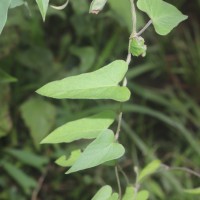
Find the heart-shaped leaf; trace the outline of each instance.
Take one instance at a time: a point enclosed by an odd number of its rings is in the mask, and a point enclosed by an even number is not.
[[[93,142],[89,144],[81,155],[71,168],[65,173],[68,174],[78,171],[94,167],[111,160],[114,160],[119,158],[124,154],[125,150],[123,146],[115,141],[114,134],[111,130],[107,130],[103,132],[93,141]]]
[[[177,8],[170,4],[162,0],[138,0],[137,3],[138,8],[142,11],[148,14],[152,21],[155,29],[157,33],[161,35],[165,35],[167,34],[181,22],[188,18],[187,17],[187,16],[182,14]]]
[[[83,139],[92,139],[97,137],[100,133],[108,128],[113,122],[115,118],[115,113],[112,111],[105,111],[95,115],[85,118],[66,123],[66,124],[58,128],[51,133],[45,138],[40,142],[43,143],[61,143],[63,142],[68,143],[76,140]]]
[[[61,99],[65,98],[72,99],[112,99],[118,101],[127,101],[130,97],[130,91],[125,87],[121,87],[117,85],[124,77],[127,71],[128,67],[127,63],[122,60],[117,60],[102,68],[93,72],[83,74],[66,78],[61,80],[52,82],[47,84],[38,90],[36,92],[42,95],[49,97]]]

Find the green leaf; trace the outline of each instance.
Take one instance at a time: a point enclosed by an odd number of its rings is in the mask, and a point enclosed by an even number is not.
[[[165,35],[167,34],[181,22],[188,18],[187,17],[187,16],[182,14],[177,8],[170,4],[162,0],[138,0],[137,3],[138,8],[142,11],[148,14],[148,15],[151,19],[154,26],[156,32],[161,35]]]
[[[32,188],[35,188],[37,184],[35,180],[26,174],[20,169],[16,167],[12,164],[8,163],[4,161],[3,163],[3,167],[6,172],[20,185],[26,194],[30,194]]]
[[[132,186],[128,186],[126,189],[125,193],[122,199],[123,200],[130,200],[134,199],[135,196],[135,200],[147,200],[149,197],[149,192],[145,190],[142,190],[137,193],[136,198],[135,195],[135,188]]]
[[[7,20],[7,16],[9,7],[11,2],[11,0],[1,0],[0,3],[0,35],[4,27]]]
[[[118,200],[119,198],[119,197],[118,193],[113,193],[112,196],[107,200]]]
[[[155,160],[153,161],[146,166],[141,172],[139,175],[138,180],[138,182],[140,182],[146,177],[156,172],[160,166],[161,164],[160,160]]]
[[[114,12],[116,20],[117,19],[119,19],[121,25],[124,26],[128,27],[128,28],[131,32],[132,27],[132,23],[131,18],[132,20],[130,7],[131,5],[129,0],[117,0],[119,1],[113,0],[109,0],[108,3],[110,4],[111,8]]]
[[[91,3],[89,13],[97,14],[103,9],[105,5],[108,0],[93,0]]]
[[[42,169],[43,165],[45,165],[48,161],[49,160],[45,157],[42,157],[27,151],[23,150],[11,149],[7,149],[6,152],[13,156],[25,164],[29,165],[38,169]]]
[[[45,136],[46,136],[51,129],[54,123],[55,117],[55,110],[54,106],[50,103],[39,98],[32,98],[23,103],[22,106],[20,108],[21,113],[26,125],[30,129],[30,133],[33,139],[35,146],[38,147],[41,140]]]
[[[124,196],[123,196],[122,200],[129,200],[134,198],[134,190],[135,190],[133,186],[127,186],[125,192]]]
[[[70,52],[74,55],[78,57],[80,61],[80,65],[78,67],[82,73],[88,71],[93,65],[95,61],[96,57],[96,53],[94,48],[92,47],[85,47],[79,48],[74,46],[70,48]]]
[[[200,188],[196,188],[192,189],[185,189],[184,192],[192,195],[200,195]]]
[[[61,143],[63,142],[68,143],[76,140],[83,139],[92,139],[97,137],[100,133],[108,128],[113,122],[115,118],[115,113],[112,111],[105,111],[95,115],[85,118],[66,123],[66,124],[58,128],[51,133],[45,138],[40,142],[43,143]]]
[[[125,87],[121,87],[117,85],[124,77],[127,71],[128,67],[127,63],[122,60],[117,60],[102,68],[93,72],[83,74],[66,78],[61,80],[52,82],[47,84],[38,90],[36,92],[42,95],[49,97],[61,99],[65,98],[74,99],[112,99],[118,101],[122,101],[120,102],[127,101],[130,97],[130,91]]]
[[[131,6],[130,1],[131,0],[109,0],[108,2],[111,8],[111,11],[113,11],[113,14],[110,16],[112,17],[119,22],[121,26],[126,27],[127,27],[130,32],[132,31],[132,16],[130,6]],[[137,16],[137,28],[143,27],[145,25],[143,17],[139,12],[136,12]]]
[[[64,155],[58,158],[55,162],[57,165],[64,167],[68,167],[72,166],[75,162],[80,156],[81,154],[81,150],[79,149],[72,151],[70,156],[67,160],[66,157],[65,155]]]
[[[0,69],[0,83],[8,83],[15,82],[18,80],[16,78],[11,76],[11,75],[8,74],[4,71]]]
[[[131,39],[130,49],[131,53],[133,56],[137,56],[137,57],[141,55],[142,55],[143,58],[146,54],[147,47],[144,43],[144,39],[141,37],[135,37]]]
[[[11,3],[9,8],[11,8],[11,9],[19,6],[24,5],[25,1],[23,0],[11,0]]]
[[[104,186],[101,188],[100,189],[95,195],[92,199],[93,200],[108,200],[111,196],[112,192],[112,188],[108,185]]]
[[[0,103],[1,101],[0,108],[0,138],[6,136],[10,131],[12,127],[12,122],[10,114],[9,105],[9,97],[11,96],[9,88],[7,85],[0,84]]]
[[[147,200],[149,197],[149,192],[145,190],[140,191],[137,195],[136,200]]]
[[[49,0],[36,0],[37,3],[43,19],[44,22],[45,20],[45,19],[47,11],[49,4]]]
[[[69,174],[78,171],[94,167],[111,160],[114,160],[119,158],[124,154],[125,150],[123,146],[115,141],[114,134],[111,130],[107,130],[103,132],[93,141],[93,142],[88,145],[84,151],[73,165],[65,174]]]

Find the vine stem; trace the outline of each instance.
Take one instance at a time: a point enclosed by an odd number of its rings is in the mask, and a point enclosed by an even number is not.
[[[149,20],[147,23],[136,35],[139,36],[152,24],[152,20]]]
[[[136,11],[135,7],[134,0],[130,0],[131,7],[132,21],[132,31],[131,35],[135,35],[136,33],[136,28],[137,24],[136,21],[137,23]]]
[[[131,54],[130,50],[131,38],[136,35],[136,19],[137,21],[136,12],[134,1],[134,0],[130,0],[131,7],[132,21],[132,32],[129,39],[128,50],[128,54],[126,60],[127,64],[129,65],[131,61]],[[118,118],[118,122],[117,129],[115,135],[115,139],[118,140],[121,128],[122,119],[123,115],[122,111],[123,107],[123,105],[121,102],[120,105]],[[125,76],[123,80],[122,86],[126,86],[127,84],[127,80]]]
[[[129,39],[128,50],[128,54],[126,59],[126,63],[127,63],[129,67],[129,65],[131,61],[131,54],[130,50],[131,40],[132,37],[136,36],[136,19],[137,21],[136,15],[136,11],[135,7],[134,0],[130,0],[131,7],[132,21],[132,32]],[[123,103],[120,103],[119,113],[118,118],[118,122],[117,129],[115,135],[116,142],[118,140],[121,128],[121,126],[123,114],[122,109],[123,111]],[[119,193],[119,198],[117,199],[121,200],[122,196],[121,184],[120,183],[118,167],[116,165],[115,167],[115,173],[117,181]],[[127,80],[125,76],[123,80],[122,86],[126,86],[127,84]]]
[[[121,187],[119,176],[118,168],[119,167],[115,166],[115,173],[117,181],[118,188],[119,192],[119,198],[117,199],[121,200],[122,196],[122,192]]]

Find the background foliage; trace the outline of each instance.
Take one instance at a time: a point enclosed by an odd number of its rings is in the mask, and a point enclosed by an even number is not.
[[[127,47],[130,28],[130,18],[129,7],[124,0],[110,0],[104,11],[98,15],[88,15],[90,1],[84,0],[73,0],[69,6],[63,11],[56,11],[50,8],[44,25],[36,4],[29,0],[30,11],[25,6],[9,11],[7,24],[0,37],[0,143],[1,147],[0,176],[0,199],[7,199],[11,200],[20,199],[59,199],[90,199],[103,184],[112,184],[117,189],[113,167],[100,167],[71,175],[63,175],[66,170],[52,163],[62,154],[68,155],[70,151],[83,144],[79,142],[72,145],[39,145],[39,143],[50,131],[66,122],[95,113],[102,110],[102,106],[108,108],[117,106],[111,101],[89,101],[55,100],[43,98],[36,94],[35,90],[50,81],[81,73],[95,70],[116,59],[125,59],[127,52]],[[135,177],[133,170],[133,164],[142,168],[154,158],[158,158],[164,163],[170,166],[183,166],[191,168],[198,172],[200,164],[199,158],[200,154],[199,138],[200,128],[200,97],[199,93],[200,85],[200,28],[198,23],[199,15],[200,1],[189,2],[185,0],[169,1],[189,16],[189,20],[183,23],[167,37],[157,36],[151,28],[144,35],[148,49],[146,59],[140,58],[134,60],[128,74],[129,83],[128,87],[132,90],[132,98],[124,107],[125,116],[122,125],[121,143],[129,150],[123,159],[122,169],[128,173],[129,181],[134,183]],[[198,199],[198,196],[190,197],[180,189],[198,187],[200,181],[190,174],[174,171],[167,172],[161,171],[157,175],[147,179],[143,187],[150,191],[152,200],[179,199],[189,200]],[[139,17],[138,29],[146,20],[146,15]],[[125,188],[125,180],[122,175],[123,188]]]

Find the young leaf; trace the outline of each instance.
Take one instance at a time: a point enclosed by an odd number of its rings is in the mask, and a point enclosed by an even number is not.
[[[135,190],[133,186],[127,186],[125,192],[124,196],[123,196],[122,200],[129,200],[134,198],[134,190]]]
[[[143,58],[146,54],[147,47],[144,43],[144,39],[141,37],[135,37],[131,39],[130,49],[131,53],[133,56],[137,56],[137,57],[141,55]]]
[[[187,16],[182,14],[177,8],[170,4],[162,0],[138,0],[137,3],[138,8],[142,11],[148,14],[148,15],[151,19],[154,26],[156,32],[161,35],[165,35],[167,34],[181,22],[188,18],[187,17]]]
[[[98,190],[98,191],[92,199],[93,200],[108,200],[111,196],[112,192],[112,188],[108,185],[107,185],[105,186],[104,186]]]
[[[98,14],[103,8],[108,0],[93,0],[91,3],[89,13]]]
[[[127,72],[128,66],[126,62],[122,60],[117,60],[102,68],[93,72],[83,74],[62,79],[62,80],[52,82],[47,84],[38,90],[36,92],[42,95],[49,97],[60,99],[66,98],[71,99],[112,99],[118,101],[122,101],[120,102],[127,101],[130,97],[130,91],[125,87],[121,87],[117,85],[123,78]]]
[[[138,180],[140,182],[147,176],[148,176],[156,172],[160,166],[161,164],[162,163],[158,160],[155,160],[153,161],[146,166],[141,172],[139,175]]]
[[[111,160],[114,160],[119,158],[124,154],[125,150],[123,146],[115,141],[114,134],[111,130],[107,130],[103,132],[94,140],[94,141],[87,146],[83,153],[82,153],[78,159],[66,173],[67,174],[69,174],[78,171],[94,167]]]
[[[4,27],[7,20],[7,16],[9,7],[11,2],[11,0],[0,0],[0,35]]]
[[[49,4],[49,0],[36,0],[37,3],[41,14],[43,19],[44,22],[45,20],[45,19],[47,11]]]
[[[115,118],[115,113],[112,111],[105,111],[95,115],[85,118],[66,123],[66,124],[58,128],[51,133],[45,138],[40,142],[43,143],[61,143],[63,142],[68,143],[76,140],[83,139],[92,139],[97,137],[100,133],[108,128],[113,122]]]
[[[81,154],[81,150],[79,149],[72,151],[70,156],[67,160],[66,157],[65,155],[64,155],[58,158],[58,159],[54,162],[60,166],[64,167],[68,167],[72,166],[79,157]]]
[[[185,189],[184,192],[192,195],[200,195],[200,188],[197,188],[193,189]]]

